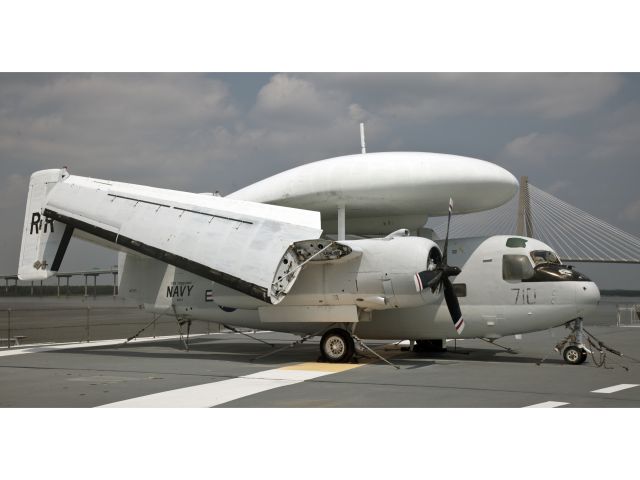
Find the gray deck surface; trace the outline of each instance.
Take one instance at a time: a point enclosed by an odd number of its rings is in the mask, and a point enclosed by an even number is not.
[[[221,405],[225,407],[522,407],[549,401],[566,402],[566,407],[640,407],[640,386],[608,394],[590,393],[594,390],[621,384],[640,384],[640,333],[640,329],[611,326],[590,326],[589,330],[608,344],[626,354],[626,359],[608,356],[607,368],[597,368],[591,358],[581,366],[567,366],[551,348],[565,333],[564,328],[526,335],[519,341],[512,337],[502,339],[501,344],[513,347],[519,353],[513,354],[479,340],[458,341],[455,350],[452,342],[447,353],[419,354],[401,351],[387,342],[375,343],[376,350],[399,366],[399,371],[378,361],[350,370],[244,397]],[[0,407],[93,407],[149,394],[225,380],[284,366],[316,361],[318,356],[317,341],[292,348],[258,361],[252,361],[256,356],[270,351],[270,347],[236,334],[217,334],[192,337],[190,351],[185,351],[178,339],[134,342],[125,346],[93,346],[71,349],[0,357]],[[266,332],[257,336],[279,345],[285,345],[294,338],[290,335]]]

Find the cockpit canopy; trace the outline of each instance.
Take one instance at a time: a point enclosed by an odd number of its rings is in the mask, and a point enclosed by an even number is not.
[[[503,255],[503,262],[502,269],[503,279],[507,281],[518,282],[590,281],[586,276],[574,270],[572,266],[562,265],[556,254],[554,252],[542,250],[535,250],[530,252],[530,256],[518,254]]]
[[[551,251],[541,250],[535,250],[530,252],[530,255],[534,263],[534,265],[538,265],[546,263],[560,265],[561,262],[555,253]]]

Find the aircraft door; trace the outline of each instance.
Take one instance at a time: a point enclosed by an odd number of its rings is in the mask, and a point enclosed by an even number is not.
[[[500,258],[495,256],[488,256],[482,259],[482,264],[480,280],[477,284],[482,286],[483,305],[482,320],[482,326],[485,332],[486,338],[496,338],[500,337],[499,332],[500,326],[504,324],[505,320],[504,297],[504,287],[502,279]]]
[[[502,255],[502,284],[503,298],[500,303],[504,318],[506,312],[505,325],[512,329],[517,325],[519,329],[527,329],[536,324],[535,306],[538,302],[539,291],[535,283],[528,282],[536,274],[530,258],[525,252],[515,251],[515,252]]]

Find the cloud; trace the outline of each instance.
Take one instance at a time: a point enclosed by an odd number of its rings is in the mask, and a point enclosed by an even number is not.
[[[601,73],[589,74],[569,73],[565,74],[491,73],[469,74],[464,73],[442,74],[346,74],[311,76],[317,84],[328,88],[347,89],[365,99],[372,110],[399,118],[432,120],[448,116],[472,113],[481,113],[487,116],[511,114],[526,114],[544,118],[566,118],[593,111],[618,92],[623,86],[622,76],[618,74]]]
[[[637,200],[627,205],[620,214],[619,218],[623,220],[634,221],[640,221],[640,199]]]
[[[18,174],[9,174],[0,179],[0,216],[2,223],[2,229],[0,229],[0,243],[4,246],[0,255],[0,274],[10,274],[17,271],[19,249],[21,240],[22,228],[25,212],[25,204],[27,196],[29,181],[28,175]]]
[[[534,132],[523,136],[517,137],[505,145],[501,157],[513,163],[513,161],[526,164],[533,168],[537,168],[542,164],[547,164],[552,163],[573,155],[579,146],[575,140],[568,135],[553,133],[542,133]]]
[[[600,106],[606,100],[619,91],[622,84],[622,78],[618,74],[541,74],[537,75],[515,74],[508,76],[497,75],[492,78],[486,78],[484,88],[493,95],[503,95],[506,89],[506,98],[503,97],[501,108],[508,110],[512,107],[515,112],[536,114],[546,118],[565,118],[592,111]]]
[[[3,210],[9,211],[10,210],[21,209],[25,206],[23,204],[26,200],[29,182],[29,177],[26,175],[12,173],[3,178],[0,184],[0,211]]]
[[[203,165],[210,142],[209,133],[216,125],[233,120],[237,115],[226,85],[219,81],[202,75],[138,75],[130,74],[52,75],[35,82],[27,74],[25,84],[21,86],[17,80],[18,75],[5,74],[0,76],[0,153],[6,166],[28,165],[32,169],[67,165],[74,171],[97,176],[126,170],[140,173],[144,172],[151,177],[170,174],[178,165],[184,168]]]
[[[329,119],[347,113],[348,102],[345,95],[337,93],[333,90],[318,90],[312,82],[293,76],[285,74],[277,74],[259,91],[253,113],[254,116],[261,119],[268,118],[270,122],[302,122],[306,124],[321,122],[325,122]]]
[[[624,159],[633,164],[638,163],[640,148],[640,101],[636,98],[607,115],[598,116],[598,127],[590,141],[594,143],[588,155],[595,162],[614,162],[618,163]]]
[[[555,195],[559,193],[567,190],[567,189],[572,187],[572,184],[567,181],[562,180],[558,181],[555,181],[545,188],[545,191],[550,194]]]
[[[257,96],[255,106],[249,113],[252,126],[260,125],[262,148],[279,152],[279,156],[293,152],[298,158],[303,151],[318,151],[317,159],[326,158],[335,154],[321,154],[319,149],[332,150],[338,154],[357,153],[359,144],[359,122],[367,122],[367,134],[380,134],[385,128],[380,118],[361,105],[353,101],[351,93],[337,88],[327,88],[323,85],[318,86],[311,80],[288,74],[278,74],[273,76],[267,84],[262,87]]]

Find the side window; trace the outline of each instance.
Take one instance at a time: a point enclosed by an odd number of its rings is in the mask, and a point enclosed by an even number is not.
[[[456,296],[457,297],[466,297],[467,293],[467,288],[466,284],[463,284],[459,283],[457,284],[453,284],[453,289]]]
[[[503,279],[509,281],[519,281],[532,278],[534,274],[534,270],[528,257],[524,255],[503,255]]]

